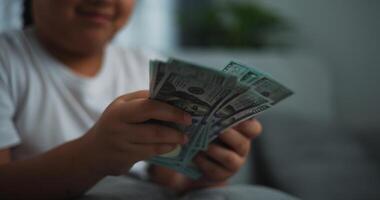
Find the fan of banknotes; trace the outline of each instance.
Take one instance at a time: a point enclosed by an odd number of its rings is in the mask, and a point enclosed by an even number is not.
[[[154,157],[149,160],[150,163],[170,168],[182,173],[196,180],[203,175],[192,161],[198,152],[207,150],[209,144],[215,140],[225,130],[245,120],[249,119],[270,108],[286,98],[293,94],[293,92],[275,80],[270,76],[259,71],[253,68],[242,65],[235,62],[231,62],[221,71],[193,64],[175,59],[170,59],[166,62],[156,60],[150,61],[150,98],[155,100],[162,101],[186,111],[192,115],[192,124],[188,126],[159,121],[152,121],[152,123],[159,123],[179,130],[188,136],[189,142],[183,146],[179,145],[176,149],[168,153]]]

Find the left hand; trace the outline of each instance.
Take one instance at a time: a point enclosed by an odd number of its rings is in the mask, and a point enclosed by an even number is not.
[[[216,187],[225,185],[228,179],[239,171],[239,170],[245,162],[251,146],[251,140],[259,135],[262,130],[261,124],[257,120],[253,119],[243,122],[221,134],[218,138],[220,142],[216,143],[211,143],[207,151],[199,153],[194,160],[195,163],[202,172],[204,176],[199,180],[194,181],[172,170],[157,166],[153,166],[150,171],[152,181],[164,186],[171,188],[179,192],[185,192],[197,188],[212,187]]]

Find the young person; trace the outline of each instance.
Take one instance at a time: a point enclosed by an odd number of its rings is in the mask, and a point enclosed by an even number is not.
[[[71,199],[82,195],[106,176],[126,174],[135,163],[172,150],[179,144],[185,144],[188,140],[182,133],[164,126],[149,124],[142,122],[152,119],[174,122],[187,125],[191,123],[191,118],[187,113],[164,103],[148,99],[148,62],[152,57],[140,51],[123,49],[110,45],[111,40],[127,21],[135,4],[135,0],[35,0],[31,1],[34,25],[22,31],[14,31],[3,33],[0,37],[0,199]],[[261,124],[255,120],[248,120],[222,134],[220,138],[223,145],[211,144],[209,150],[195,157],[195,163],[204,174],[201,180],[193,181],[178,173],[158,166],[152,166],[148,173],[153,184],[143,182],[139,184],[150,184],[150,187],[168,188],[172,191],[191,193],[197,189],[203,188],[207,192],[212,187],[223,187],[228,179],[238,171],[246,159],[250,148],[250,140],[261,132]],[[134,192],[133,184],[125,187],[126,194]],[[144,190],[145,198],[156,196]],[[127,179],[131,182],[138,182],[134,179]]]

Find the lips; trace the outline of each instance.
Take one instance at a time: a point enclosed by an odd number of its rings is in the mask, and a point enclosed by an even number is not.
[[[114,15],[112,12],[104,10],[92,10],[78,9],[76,12],[78,15],[79,16],[85,19],[95,23],[100,24],[108,23],[112,21],[114,17]]]

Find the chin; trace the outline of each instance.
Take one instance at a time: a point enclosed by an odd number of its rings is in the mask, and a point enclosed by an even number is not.
[[[94,31],[89,31],[84,34],[82,34],[78,37],[76,37],[75,42],[73,42],[78,50],[79,50],[83,53],[90,53],[103,51],[108,44],[109,43],[110,43],[113,37],[113,33],[112,35]]]
[[[86,39],[79,42],[74,45],[72,45],[69,48],[71,52],[81,56],[87,56],[102,53],[105,49],[107,46],[108,42],[102,42],[90,40]]]

